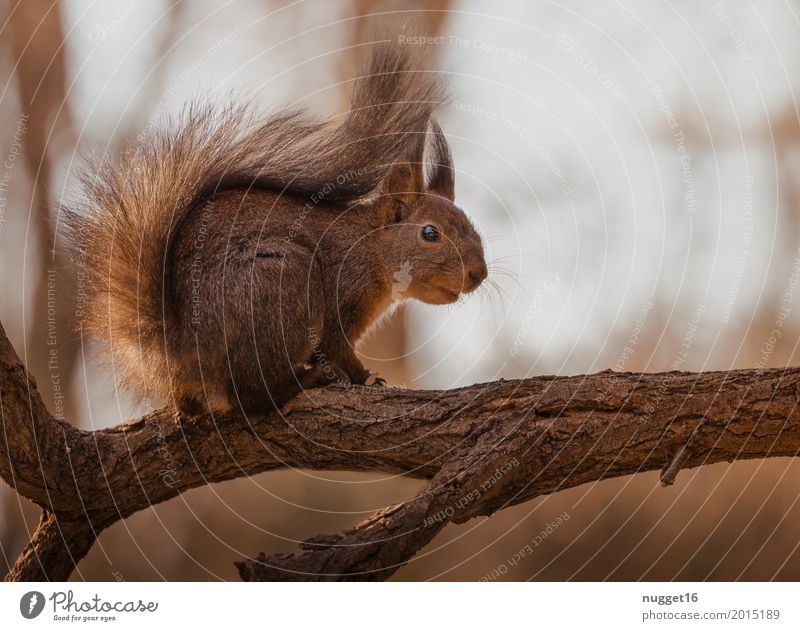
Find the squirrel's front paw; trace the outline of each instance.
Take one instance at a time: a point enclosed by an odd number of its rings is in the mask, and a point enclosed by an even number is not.
[[[365,380],[364,385],[369,386],[373,386],[382,387],[386,385],[386,381],[385,379],[370,371],[369,377]]]
[[[348,373],[351,383],[366,386],[383,386],[387,383],[383,378],[378,376],[375,372],[365,367],[359,363],[358,365],[349,365]]]
[[[372,373],[367,369],[357,360],[349,360],[345,359],[338,362],[338,365],[342,371],[346,374],[348,383],[359,385],[364,385]]]

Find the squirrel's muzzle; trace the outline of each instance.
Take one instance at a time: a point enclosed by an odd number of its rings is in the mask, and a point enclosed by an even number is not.
[[[465,267],[465,271],[463,287],[463,291],[468,293],[473,291],[486,279],[488,272],[485,261],[482,258],[477,261],[473,262]]]

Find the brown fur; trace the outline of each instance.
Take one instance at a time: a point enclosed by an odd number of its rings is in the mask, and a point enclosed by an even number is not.
[[[367,70],[355,83],[351,110],[340,124],[314,121],[298,113],[281,113],[257,126],[248,108],[230,107],[219,113],[207,106],[189,109],[182,124],[125,153],[117,163],[104,162],[85,171],[85,211],[67,210],[67,226],[87,278],[85,326],[107,340],[112,359],[123,369],[122,380],[144,396],[170,396],[186,413],[240,405],[246,410],[264,410],[281,404],[303,388],[340,378],[363,384],[370,373],[355,356],[354,345],[398,296],[445,304],[478,286],[486,274],[481,242],[466,216],[453,203],[453,170],[447,142],[431,115],[444,96],[437,80],[397,45],[377,45]],[[442,237],[435,244],[422,239],[420,229],[429,224],[437,227]],[[426,186],[423,159],[427,136],[431,136]]]

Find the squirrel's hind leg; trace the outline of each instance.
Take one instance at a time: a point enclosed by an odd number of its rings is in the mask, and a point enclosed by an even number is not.
[[[195,380],[184,380],[174,379],[172,398],[180,414],[187,417],[196,417],[204,414],[213,413],[223,414],[231,410],[231,403],[227,395],[219,390],[215,385],[210,383],[200,384]]]
[[[177,400],[177,406],[181,415],[188,417],[195,417],[207,412],[206,408],[195,396],[185,395]]]
[[[246,412],[261,412],[278,408],[301,391],[304,386],[302,373],[298,375],[298,368],[311,361],[322,334],[325,306],[321,269],[312,252],[302,244],[281,242],[273,244],[267,241],[261,244],[260,249],[269,250],[271,256],[256,256],[244,262],[241,269],[228,270],[225,288],[225,321],[236,323],[236,331],[230,336],[226,356],[230,371],[230,398],[235,406],[241,405]]]
[[[325,386],[338,383],[344,385],[351,382],[346,372],[333,362],[326,362],[323,364],[319,362],[315,362],[308,367],[304,366],[297,371],[298,380],[303,389]]]

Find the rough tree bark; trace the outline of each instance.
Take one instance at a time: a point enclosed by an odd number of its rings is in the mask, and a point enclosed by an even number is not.
[[[488,383],[446,391],[408,391],[363,387],[314,389],[295,398],[281,413],[248,418],[235,414],[184,419],[166,408],[108,429],[84,432],[51,416],[0,326],[0,477],[43,509],[42,521],[5,580],[65,580],[103,529],[135,512],[198,486],[285,467],[399,473],[431,481],[422,493],[399,505],[388,507],[347,532],[307,540],[298,554],[259,555],[236,563],[244,580],[301,580],[386,579],[450,522],[460,522],[583,483],[660,468],[664,485],[672,482],[679,469],[724,461],[797,455],[800,448],[800,368],[698,373],[627,374],[610,372],[569,377],[546,377]]]

